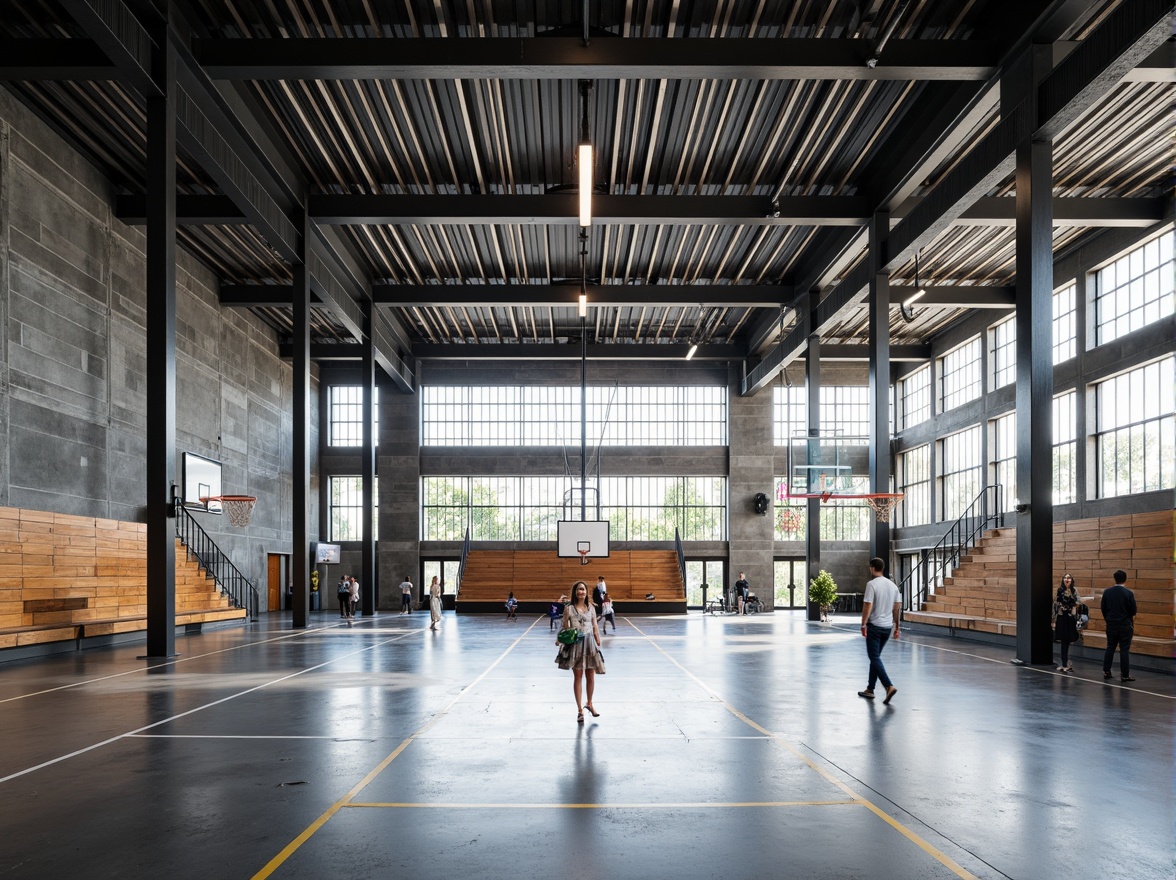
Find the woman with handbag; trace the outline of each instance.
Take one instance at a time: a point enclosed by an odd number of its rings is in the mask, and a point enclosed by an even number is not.
[[[1056,594],[1054,609],[1055,613],[1055,640],[1061,644],[1061,665],[1057,667],[1057,672],[1072,673],[1073,669],[1069,659],[1070,644],[1078,640],[1077,617],[1078,596],[1072,575],[1066,573],[1063,577]]]
[[[565,607],[562,622],[562,628],[556,639],[560,649],[555,660],[559,668],[573,670],[573,689],[578,709],[577,722],[583,724],[585,708],[594,717],[600,717],[593,705],[595,675],[606,671],[600,643],[596,614],[591,602],[588,589],[584,581],[577,581],[571,588],[571,599]],[[583,690],[586,678],[587,702],[583,702]]]

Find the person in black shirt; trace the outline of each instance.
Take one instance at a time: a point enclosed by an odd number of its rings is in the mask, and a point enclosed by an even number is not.
[[[744,572],[741,571],[735,585],[738,606],[737,609],[739,614],[745,614],[745,605],[749,592],[750,586],[748,581],[746,580]]]
[[[1130,674],[1129,651],[1134,632],[1133,627],[1133,620],[1137,612],[1137,607],[1134,595],[1125,585],[1128,575],[1122,570],[1117,570],[1114,574],[1115,585],[1103,592],[1101,599],[1101,610],[1105,621],[1107,645],[1103,665],[1104,680],[1112,677],[1111,668],[1116,647],[1118,645],[1120,656],[1120,680],[1126,682],[1135,680]]]

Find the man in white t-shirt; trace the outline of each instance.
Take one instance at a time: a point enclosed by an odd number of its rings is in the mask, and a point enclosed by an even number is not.
[[[883,703],[888,704],[897,692],[881,660],[881,653],[892,633],[895,639],[900,639],[899,626],[901,611],[901,598],[897,585],[883,574],[885,562],[880,558],[875,557],[869,561],[871,580],[866,584],[863,600],[861,631],[866,640],[867,653],[870,661],[867,689],[857,692],[862,698],[873,699],[876,681],[880,681],[887,691]]]

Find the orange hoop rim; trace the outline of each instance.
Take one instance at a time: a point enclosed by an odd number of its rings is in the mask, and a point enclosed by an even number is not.
[[[198,499],[206,505],[210,502],[238,502],[255,503],[258,497],[243,495],[219,495],[217,496],[203,496]]]

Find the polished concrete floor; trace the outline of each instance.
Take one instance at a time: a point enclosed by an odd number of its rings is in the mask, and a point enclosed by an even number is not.
[[[884,658],[899,691],[890,707],[855,696],[865,683],[865,650],[851,615],[822,626],[789,614],[718,618],[692,613],[684,617],[622,618],[604,641],[609,674],[598,679],[597,718],[576,724],[570,674],[557,669],[548,621],[446,616],[439,632],[429,632],[426,613],[360,619],[352,628],[323,613],[309,630],[292,631],[285,616],[178,640],[178,659],[146,669],[140,644],[0,665],[0,878],[458,878],[1000,878],[1173,878],[1174,679],[1141,671],[1135,684],[1103,683],[1099,666],[1080,662],[1075,676],[1010,665],[1005,649],[921,635],[889,643]]]

